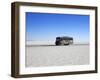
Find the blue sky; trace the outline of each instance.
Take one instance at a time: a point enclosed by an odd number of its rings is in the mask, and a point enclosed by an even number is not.
[[[75,42],[89,42],[89,29],[90,23],[89,25],[90,17],[89,15],[83,15],[67,14],[58,14],[44,13],[40,13],[26,12],[26,40],[41,41],[55,41],[55,38],[58,36],[68,36],[73,37]]]

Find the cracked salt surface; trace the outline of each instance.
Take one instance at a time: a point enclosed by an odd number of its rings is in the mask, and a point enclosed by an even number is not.
[[[26,67],[38,67],[53,66],[57,66],[72,65],[82,65],[89,64],[89,44],[75,44],[77,45],[73,44],[75,45],[62,46],[46,45],[40,45],[40,46],[38,45],[26,46],[26,54],[25,52],[26,56],[25,54]]]

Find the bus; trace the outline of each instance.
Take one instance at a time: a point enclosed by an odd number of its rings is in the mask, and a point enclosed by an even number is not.
[[[68,45],[73,44],[73,38],[71,37],[65,36],[63,37],[56,37],[55,45]]]

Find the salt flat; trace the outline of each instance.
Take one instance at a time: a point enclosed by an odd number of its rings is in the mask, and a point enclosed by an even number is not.
[[[74,45],[63,46],[47,45],[36,45],[26,46],[26,54],[25,59],[26,63],[26,67],[37,67],[52,66],[56,66],[71,65],[80,65],[89,64],[89,44],[72,44]]]

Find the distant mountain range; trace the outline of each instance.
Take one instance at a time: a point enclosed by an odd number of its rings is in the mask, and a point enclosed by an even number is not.
[[[55,41],[26,41],[26,45],[55,45]],[[75,42],[72,44],[89,44],[89,42]]]

